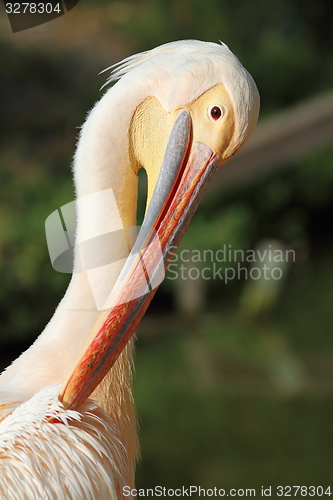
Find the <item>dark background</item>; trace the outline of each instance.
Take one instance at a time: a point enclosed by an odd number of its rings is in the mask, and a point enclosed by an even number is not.
[[[222,280],[192,281],[165,280],[138,332],[135,380],[135,395],[141,430],[142,457],[137,476],[137,487],[197,485],[204,487],[249,488],[274,485],[328,485],[333,483],[332,463],[333,367],[332,311],[333,297],[332,278],[333,146],[326,144],[290,161],[287,165],[245,187],[237,187],[218,193],[208,192],[180,248],[217,250],[225,244],[245,251],[272,241],[281,248],[295,248],[296,261],[283,269],[284,280],[271,282],[235,280],[226,285]],[[48,214],[73,199],[73,186],[70,166],[78,130],[91,106],[101,95],[99,90],[106,77],[97,73],[121,58],[172,40],[188,38],[226,42],[256,80],[261,96],[261,123],[293,105],[331,91],[333,74],[332,37],[333,4],[327,1],[275,0],[200,1],[194,0],[80,1],[73,11],[47,24],[13,35],[2,5],[0,5],[0,284],[0,368],[4,367],[34,340],[50,318],[69,281],[69,276],[55,272],[49,262],[43,225]]]

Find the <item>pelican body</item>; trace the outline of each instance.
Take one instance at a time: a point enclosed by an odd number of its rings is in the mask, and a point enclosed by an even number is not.
[[[249,138],[256,124],[259,108],[259,95],[253,79],[226,45],[189,40],[165,44],[147,52],[132,56],[113,67],[108,83],[115,82],[90,112],[82,128],[74,159],[74,178],[76,191],[77,219],[73,276],[66,292],[49,323],[31,347],[10,365],[0,376],[0,500],[80,500],[133,498],[123,493],[133,490],[135,466],[138,456],[138,442],[132,388],[133,335],[152,298],[212,176]],[[132,228],[136,225],[138,168],[146,169],[148,181],[146,212],[141,230],[134,243]],[[101,260],[92,265],[89,258],[98,254]],[[91,250],[88,259],[86,250],[87,241]]]

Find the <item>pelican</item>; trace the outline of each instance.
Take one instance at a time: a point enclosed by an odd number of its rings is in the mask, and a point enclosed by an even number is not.
[[[247,142],[256,124],[259,107],[259,95],[253,79],[225,44],[188,40],[165,44],[152,50],[132,56],[113,67],[107,83],[116,82],[92,109],[82,128],[73,164],[77,209],[77,221],[73,276],[66,292],[49,323],[30,348],[11,364],[0,376],[0,498],[8,500],[38,499],[77,500],[134,498],[134,468],[139,454],[136,419],[131,388],[133,348],[133,333],[146,310],[213,174]],[[139,167],[147,171],[148,192],[144,222],[134,244],[131,228],[135,227]],[[89,260],[97,252],[101,260],[92,264]],[[88,240],[91,244],[88,258],[85,245]]]

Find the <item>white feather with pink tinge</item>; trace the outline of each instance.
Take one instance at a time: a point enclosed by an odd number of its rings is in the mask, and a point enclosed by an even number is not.
[[[44,388],[27,401],[20,405],[0,423],[0,500],[48,499],[65,500],[73,498],[82,500],[101,499],[116,499],[126,483],[120,472],[125,466],[125,450],[119,438],[119,432],[109,416],[91,401],[87,401],[78,411],[64,409],[58,398],[60,385],[54,384]]]

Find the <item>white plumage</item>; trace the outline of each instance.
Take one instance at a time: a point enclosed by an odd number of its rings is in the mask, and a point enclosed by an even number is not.
[[[42,389],[30,399],[17,407],[11,414],[0,423],[0,448],[1,452],[0,469],[1,484],[0,489],[1,498],[20,500],[33,499],[47,499],[68,500],[68,498],[77,498],[83,500],[117,498],[116,487],[121,490],[126,484],[121,471],[126,468],[125,451],[115,424],[102,408],[88,401],[80,408],[80,412],[72,410],[64,410],[58,398],[60,385],[54,384]],[[55,424],[55,419],[61,423]]]

